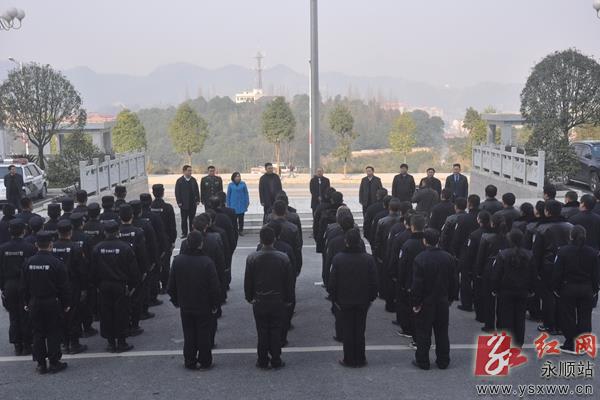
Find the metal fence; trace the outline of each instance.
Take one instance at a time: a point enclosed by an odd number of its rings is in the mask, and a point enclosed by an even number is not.
[[[538,151],[538,156],[528,156],[519,152],[516,147],[512,147],[510,152],[505,150],[500,146],[488,145],[473,146],[472,163],[472,169],[478,173],[506,179],[512,183],[541,188],[544,184],[545,162],[545,151]]]
[[[102,162],[98,158],[94,158],[90,166],[87,161],[80,161],[79,165],[80,173],[80,188],[87,191],[90,194],[99,194],[102,190],[107,190],[119,184],[126,184],[146,176],[146,157],[145,152],[116,154],[114,160],[107,155]]]

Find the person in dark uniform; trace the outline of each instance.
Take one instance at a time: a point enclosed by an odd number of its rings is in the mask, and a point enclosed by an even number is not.
[[[512,230],[512,225],[514,220],[518,219],[521,215],[520,211],[516,208],[514,206],[516,199],[515,195],[512,193],[503,193],[502,199],[503,209],[496,212],[497,214],[502,215],[505,219],[508,231]]]
[[[425,220],[423,216],[418,214],[410,216],[410,237],[403,245],[399,254],[397,266],[395,271],[391,271],[396,279],[396,299],[397,321],[400,328],[398,332],[399,336],[412,339],[415,343],[415,337],[414,316],[412,312],[410,297],[410,292],[412,285],[415,258],[425,249],[425,245],[423,241],[424,236]]]
[[[377,281],[375,263],[372,257],[364,252],[360,245],[362,241],[359,229],[353,228],[344,233],[345,249],[335,255],[332,261],[332,267],[328,287],[334,305],[338,310],[336,319],[339,319],[342,328],[344,359],[339,361],[341,365],[348,367],[364,367],[367,363],[365,352],[365,341],[366,319],[369,306],[377,298]]]
[[[427,176],[421,179],[420,184],[419,182],[419,187],[424,187],[425,185],[431,188],[437,192],[439,197],[441,194],[442,188],[441,181],[434,176],[436,172],[434,168],[431,167],[426,170]]]
[[[36,250],[33,244],[24,241],[23,237],[25,230],[25,224],[19,220],[13,220],[9,222],[9,231],[12,239],[0,246],[0,286],[2,303],[9,314],[9,342],[14,345],[15,355],[19,356],[31,354],[32,337],[31,332],[31,327],[28,316],[24,309],[24,304],[20,295],[19,288],[22,276],[22,269],[24,264],[27,259],[35,254]]]
[[[104,228],[103,223],[99,220],[100,212],[100,205],[95,202],[87,204],[88,216],[87,222],[83,225],[82,230],[87,239],[84,250],[84,254],[88,263],[88,269],[91,268],[91,259],[94,247],[99,243],[104,240]],[[85,338],[96,335],[98,332],[92,325],[95,318],[99,315],[97,288],[88,278],[87,296],[81,304],[81,318],[83,331],[81,336]]]
[[[74,202],[72,198],[68,197],[62,197],[61,202],[62,214],[59,220],[63,220],[64,219],[69,220],[70,216],[73,212],[74,208]]]
[[[451,191],[447,189],[443,189],[440,197],[441,201],[432,208],[431,213],[428,224],[429,228],[435,229],[441,232],[443,226],[447,218],[451,215],[455,213],[454,205],[451,200],[452,196]]]
[[[168,293],[174,306],[179,308],[184,336],[184,344],[183,348],[185,368],[190,369],[197,369],[198,363],[200,369],[208,369],[212,367],[211,338],[211,332],[210,325],[217,308],[220,304],[220,285],[217,275],[216,268],[212,260],[202,252],[203,234],[197,231],[193,231],[188,235],[186,251],[178,255],[174,258],[169,280]]]
[[[412,175],[408,174],[408,165],[404,163],[400,167],[400,174],[395,175],[393,180],[392,187],[392,196],[399,199],[401,201],[411,201],[416,189],[415,181]]]
[[[161,184],[154,184],[152,187],[152,191],[154,198],[153,202],[151,204],[151,211],[158,214],[162,219],[168,244],[163,257],[160,262],[160,270],[161,294],[165,294],[169,277],[169,273],[172,253],[174,248],[177,237],[176,223],[174,210],[172,205],[164,201],[164,186]]]
[[[428,220],[431,214],[433,207],[440,201],[438,192],[428,185],[430,185],[432,181],[426,180],[422,180],[418,191],[416,191],[410,201],[417,204],[416,211],[424,216]]]
[[[78,190],[75,195],[75,199],[77,203],[73,211],[75,213],[82,213],[84,216],[84,220],[87,221],[88,217],[88,206],[87,208],[88,195],[87,191],[83,190]]]
[[[539,294],[542,300],[542,310],[543,324],[538,326],[538,330],[542,332],[548,332],[553,335],[560,334],[559,327],[560,321],[558,321],[559,314],[555,296],[553,292],[554,286],[554,263],[559,247],[569,244],[570,232],[573,227],[561,214],[562,204],[555,200],[547,200],[545,206],[545,215],[546,217],[542,223],[538,224],[533,240],[533,261],[538,274],[539,286]]]
[[[119,225],[116,221],[109,221],[104,224],[105,239],[96,245],[93,250],[91,263],[92,267],[91,274],[93,280],[99,289],[100,295],[100,324],[101,336],[108,341],[107,352],[122,352],[130,350],[134,347],[127,343],[126,339],[129,334],[129,298],[133,289],[139,286],[141,279],[140,271],[137,264],[136,255],[129,244],[118,239]]]
[[[571,354],[576,354],[574,341],[579,335],[592,332],[592,311],[594,300],[597,299],[600,282],[598,256],[598,250],[586,244],[586,230],[581,226],[574,226],[570,233],[570,243],[560,248],[555,261],[554,292],[558,299],[560,316],[559,321],[565,340],[564,344],[560,346],[561,351]]]
[[[259,179],[259,196],[260,202],[263,207],[264,214],[263,215],[263,223],[266,223],[267,216],[271,213],[273,204],[276,200],[277,194],[282,190],[282,186],[280,178],[274,171],[272,163],[268,162],[264,164],[265,172]]]
[[[445,188],[450,190],[452,194],[452,200],[459,198],[468,198],[468,182],[467,177],[461,174],[461,165],[456,162],[453,166],[453,174],[449,175],[446,179]]]
[[[60,361],[61,354],[60,350],[61,328],[60,319],[63,312],[68,313],[70,309],[70,292],[66,267],[63,262],[52,255],[52,234],[41,230],[38,234],[36,245],[39,251],[27,260],[24,265],[21,287],[25,308],[30,314],[31,323],[33,328],[33,357],[38,363],[37,370],[40,374],[60,372],[67,367],[67,363]],[[50,364],[49,369],[46,362],[47,358]]]
[[[449,316],[449,309],[458,285],[455,265],[456,261],[453,256],[437,247],[439,239],[439,233],[432,229],[425,229],[424,236],[425,250],[415,257],[413,265],[413,277],[411,289],[411,296],[415,318],[415,333],[417,347],[413,364],[422,369],[430,369],[429,350],[430,352],[432,330],[435,337],[436,365],[441,369],[446,369],[450,362],[450,346],[448,334]]]
[[[24,240],[34,246],[35,246],[36,239],[37,233],[43,229],[44,225],[44,218],[36,215],[29,219],[28,228],[29,226],[29,234],[23,238]]]
[[[481,301],[481,315],[484,325],[481,329],[485,332],[494,332],[497,325],[497,300],[493,294],[493,279],[494,267],[493,263],[500,250],[505,249],[509,247],[508,241],[506,237],[507,229],[505,220],[503,216],[496,213],[491,217],[491,233],[482,235],[477,253],[475,268],[477,279],[480,279],[481,285],[480,297]]]
[[[471,194],[467,200],[468,208],[468,212],[458,217],[450,248],[450,252],[459,260],[458,264],[460,277],[459,292],[460,303],[457,308],[468,312],[472,311],[473,283],[472,265],[462,262],[467,259],[469,240],[470,234],[479,228],[477,217],[479,213],[480,199],[478,195]]]
[[[23,197],[20,201],[21,207],[19,213],[15,215],[15,218],[20,219],[26,224],[28,231],[29,229],[29,221],[32,217],[40,215],[33,213],[33,203],[29,197]]]
[[[313,217],[318,206],[324,199],[324,195],[326,191],[330,186],[330,180],[324,176],[324,171],[322,167],[317,168],[315,176],[312,177],[309,184],[309,187],[311,195],[311,209],[313,213]]]
[[[103,223],[110,221],[114,221],[118,223],[119,221],[119,216],[118,212],[115,212],[115,200],[113,195],[109,195],[101,197],[101,204],[103,211],[100,215],[99,220]]]
[[[569,218],[569,222],[574,225],[579,225],[585,228],[586,232],[586,245],[590,246],[596,250],[600,250],[600,215],[593,212],[597,202],[594,196],[587,194],[581,197],[580,207],[580,211]]]
[[[114,210],[118,213],[121,206],[125,204],[127,204],[126,198],[127,194],[127,189],[125,186],[121,185],[116,185],[114,191],[115,201],[114,206]]]
[[[150,292],[150,306],[154,306],[162,304],[162,301],[157,299],[160,287],[160,279],[161,263],[165,256],[166,252],[171,250],[172,246],[162,219],[161,215],[151,210],[152,196],[148,193],[142,193],[139,197],[140,199],[142,210],[140,217],[148,220],[156,233],[156,237],[158,258],[156,259],[155,266],[150,277],[149,284]]]
[[[503,210],[503,203],[496,199],[497,193],[497,187],[494,185],[487,185],[485,188],[485,192],[486,198],[481,204],[481,210],[489,212],[492,215],[498,211]]]
[[[372,166],[368,166],[365,168],[366,176],[362,178],[361,183],[359,189],[359,202],[362,206],[363,212],[364,216],[366,212],[370,205],[376,202],[376,194],[378,190],[383,188],[382,183],[380,178],[374,175],[374,169]]]
[[[471,277],[472,285],[472,292],[468,288],[460,293],[461,304],[457,308],[466,312],[475,311],[475,320],[479,322],[484,322],[483,313],[483,303],[482,280],[478,273],[476,264],[478,251],[482,236],[486,234],[492,233],[491,222],[491,216],[489,212],[485,211],[480,211],[477,216],[478,228],[470,234],[467,243],[467,248],[461,252],[461,257],[459,261],[459,271],[463,271]],[[471,298],[467,297],[472,294]]]
[[[133,212],[132,207],[128,204],[123,204],[119,210],[119,214],[121,221],[118,238],[129,245],[133,251],[136,258],[136,264],[140,277],[138,285],[130,289],[131,295],[129,299],[130,313],[130,327],[129,336],[136,336],[142,334],[143,330],[139,325],[140,320],[151,318],[155,315],[148,312],[146,316],[143,315],[143,303],[145,296],[145,292],[144,287],[149,267],[149,257],[143,229],[133,225]]]
[[[520,214],[519,218],[518,218],[513,221],[513,229],[519,229],[525,235],[527,229],[527,225],[535,219],[535,212],[533,204],[528,202],[524,202],[519,206]],[[524,238],[523,246],[525,246],[525,240]]]
[[[296,268],[298,272],[301,270],[302,264],[302,248],[303,246],[302,233],[295,224],[289,222],[286,218],[287,207],[283,201],[276,201],[273,205],[273,218],[272,222],[280,224],[282,228],[280,238],[280,240],[284,241],[291,246],[295,254],[295,258]]]
[[[286,304],[292,303],[293,283],[293,278],[290,273],[290,261],[288,257],[274,248],[275,234],[272,229],[265,227],[260,230],[260,241],[263,246],[261,250],[249,255],[246,261],[246,268],[244,278],[244,291],[246,300],[252,304],[258,337],[257,351],[258,355],[256,366],[262,369],[266,369],[270,367],[279,368],[285,365],[281,358],[281,343],[282,331],[285,321],[285,312]]]
[[[561,211],[561,215],[567,219],[567,220],[579,212],[580,204],[578,200],[578,196],[577,192],[573,191],[568,191],[565,195],[565,203]]]
[[[454,207],[455,213],[449,216],[444,223],[441,229],[440,243],[440,247],[446,251],[451,252],[455,234],[457,221],[462,218],[467,214],[466,211],[468,204],[467,198],[456,198],[454,201]]]
[[[55,239],[57,236],[57,225],[59,221],[61,214],[61,205],[58,203],[49,203],[47,209],[48,220],[45,223],[43,229],[47,232],[51,232]]]
[[[79,308],[81,298],[87,296],[87,289],[89,273],[85,264],[82,248],[72,240],[73,227],[70,221],[66,220],[61,220],[58,224],[58,239],[54,241],[51,252],[57,259],[61,260],[66,267],[70,293],[70,311],[65,313],[63,320],[63,343],[62,352],[68,354],[77,354],[86,351],[88,346],[80,344],[79,340],[82,334],[81,329],[80,312]]]
[[[7,202],[15,207],[15,209],[20,210],[20,201],[22,197],[24,190],[24,183],[22,175],[17,172],[15,164],[8,167],[9,172],[4,177],[4,185],[6,189],[6,196]]]
[[[383,199],[387,197],[388,193],[387,189],[383,188],[376,191],[376,199],[374,203],[369,206],[363,216],[364,217],[363,224],[363,235],[369,242],[374,241],[374,238],[371,238],[372,223],[376,215],[385,210]]]
[[[217,196],[218,194],[223,192],[223,182],[221,177],[216,175],[216,168],[212,165],[207,168],[207,175],[202,178],[200,182],[200,196],[201,202],[205,208],[209,206],[208,201],[210,197]]]
[[[15,207],[11,204],[4,204],[2,208],[2,217],[0,220],[0,244],[8,242],[11,238],[9,230],[9,224],[12,219],[14,219],[15,213]]]
[[[507,235],[509,248],[500,251],[494,262],[492,279],[493,283],[493,293],[498,299],[498,328],[511,333],[515,344],[521,348],[524,343],[527,297],[533,294],[533,286],[537,274],[531,262],[532,256],[531,252],[522,248],[523,234],[519,229],[514,229]]]
[[[176,181],[175,192],[176,201],[180,209],[181,219],[182,239],[186,237],[192,225],[196,212],[197,207],[200,202],[200,194],[198,184],[196,180],[192,175],[192,167],[189,165],[184,165],[182,169],[184,174]]]

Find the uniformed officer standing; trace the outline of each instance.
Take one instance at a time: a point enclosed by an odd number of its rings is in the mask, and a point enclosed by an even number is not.
[[[269,365],[274,368],[284,367],[284,363],[281,359],[281,338],[285,315],[285,306],[292,302],[293,280],[290,274],[291,269],[289,258],[284,254],[274,249],[275,234],[272,229],[265,227],[260,230],[260,241],[263,246],[261,250],[249,255],[246,261],[246,267],[244,279],[244,290],[246,300],[253,305],[253,309],[258,337],[257,351],[258,355],[256,366],[262,369],[268,369]]]
[[[2,301],[3,305],[9,313],[9,340],[14,346],[16,356],[31,354],[31,346],[32,342],[31,329],[28,316],[24,309],[24,305],[19,292],[19,287],[22,276],[22,271],[24,263],[27,259],[35,254],[36,250],[34,245],[24,241],[23,237],[25,229],[25,224],[19,220],[12,220],[9,224],[9,229],[12,239],[0,246],[0,285]]]
[[[50,203],[47,208],[48,222],[47,220],[43,228],[47,232],[53,233],[55,239],[57,236],[57,226],[59,219],[61,215],[61,205],[57,203]]]
[[[151,211],[158,214],[162,219],[169,245],[166,249],[163,257],[160,263],[160,272],[161,292],[162,294],[166,293],[166,289],[169,277],[169,273],[172,253],[177,237],[176,223],[174,210],[172,205],[164,201],[164,186],[161,184],[154,184],[152,187],[152,191],[154,196],[154,200],[151,204]]]
[[[198,364],[201,369],[209,369],[212,365],[212,355],[211,351],[212,343],[210,326],[216,310],[220,303],[220,285],[217,275],[215,266],[212,260],[202,252],[203,242],[203,234],[197,231],[193,231],[188,235],[186,251],[174,258],[170,276],[168,290],[172,303],[177,307],[181,309],[180,313],[184,335],[184,359],[185,367],[189,369],[196,369]]]
[[[87,213],[88,215],[88,209],[87,205],[88,195],[87,191],[83,190],[78,190],[76,193],[76,197],[77,205],[74,209],[75,214],[76,213],[82,213],[84,216],[84,220],[86,220],[86,222],[88,218]]]
[[[207,175],[202,178],[200,182],[200,199],[205,208],[210,208],[209,201],[210,197],[218,195],[223,192],[223,184],[221,176],[216,176],[216,168],[212,165],[207,168]]]
[[[114,209],[117,214],[119,210],[122,205],[127,203],[126,198],[127,194],[127,190],[125,186],[121,185],[116,185],[115,188],[114,194],[116,198],[115,201],[114,205]]]
[[[436,365],[441,369],[446,369],[450,362],[450,346],[448,334],[449,316],[449,307],[459,282],[455,273],[455,258],[438,247],[439,235],[437,231],[432,229],[425,229],[424,234],[424,242],[427,248],[415,258],[413,266],[413,278],[411,290],[411,295],[415,317],[415,328],[417,348],[413,364],[422,369],[429,369],[430,365],[429,354],[431,343],[431,336],[432,330],[435,337]]]
[[[114,211],[114,207],[115,203],[114,196],[110,195],[106,195],[108,196],[103,196],[101,200],[101,204],[103,211],[98,219],[102,222],[113,221],[119,222],[119,217],[118,213]]]
[[[142,210],[140,217],[148,220],[155,232],[156,236],[156,244],[157,258],[153,269],[149,277],[149,293],[150,297],[149,306],[156,306],[162,304],[162,301],[157,299],[160,287],[160,283],[161,263],[164,258],[167,251],[171,249],[172,245],[169,238],[168,239],[166,228],[163,222],[161,215],[151,210],[152,196],[148,193],[142,193],[139,197],[140,199]]]
[[[100,210],[100,205],[94,202],[88,204],[88,221],[83,225],[82,229],[87,238],[86,247],[84,253],[90,265],[91,263],[91,257],[94,247],[104,239],[103,223],[99,220]],[[95,318],[99,317],[97,287],[88,279],[87,297],[81,305],[81,319],[83,327],[82,337],[88,337],[96,335],[98,332],[92,325]]]
[[[2,211],[3,215],[0,221],[0,244],[8,242],[11,238],[9,231],[9,224],[10,220],[14,219],[15,211],[15,207],[11,204],[4,204]]]
[[[73,212],[74,208],[74,202],[72,198],[68,197],[64,197],[61,201],[62,214],[59,218],[60,220],[64,219],[69,220],[70,216]]]
[[[72,241],[72,232],[73,228],[71,222],[67,220],[61,220],[58,224],[58,238],[53,244],[51,252],[53,255],[63,262],[66,268],[69,282],[70,298],[69,300],[70,308],[69,312],[65,313],[63,323],[63,353],[72,354],[77,354],[86,350],[88,346],[79,344],[81,333],[80,311],[79,308],[81,298],[87,296],[88,273],[83,256],[83,251],[79,244]]]
[[[340,312],[336,318],[340,320],[342,328],[344,359],[339,361],[341,365],[349,367],[362,367],[366,365],[365,346],[365,335],[367,311],[370,305],[377,297],[377,283],[375,262],[373,258],[364,252],[361,246],[362,240],[358,228],[353,228],[344,233],[345,249],[333,258],[328,289],[335,306]]]
[[[118,223],[114,221],[107,221],[104,226],[105,240],[96,245],[92,254],[92,278],[99,288],[100,294],[100,323],[101,335],[108,340],[107,352],[122,352],[130,350],[134,347],[126,342],[126,338],[129,334],[129,298],[133,289],[139,286],[141,275],[137,263],[136,257],[130,245],[118,239],[119,227]]]
[[[64,370],[68,364],[60,361],[61,354],[60,349],[61,330],[60,321],[62,311],[68,313],[70,309],[70,291],[68,283],[67,272],[64,263],[52,255],[52,234],[41,230],[38,234],[36,245],[39,251],[27,260],[24,265],[23,277],[21,285],[25,304],[24,309],[29,312],[33,329],[33,358],[38,364],[37,371],[42,374],[48,372],[53,373]],[[49,369],[45,360],[48,359],[50,364]]]

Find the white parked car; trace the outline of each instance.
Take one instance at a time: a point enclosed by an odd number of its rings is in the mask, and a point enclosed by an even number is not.
[[[20,158],[18,159],[8,159],[0,160],[0,179],[2,180],[0,183],[0,200],[6,200],[6,189],[3,180],[8,171],[10,165],[15,165],[18,174],[22,175],[24,184],[23,191],[24,196],[32,198],[36,197],[43,198],[47,195],[47,189],[48,185],[46,173],[36,164],[30,162],[26,159]]]

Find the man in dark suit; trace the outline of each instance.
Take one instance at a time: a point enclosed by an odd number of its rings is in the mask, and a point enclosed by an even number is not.
[[[263,174],[259,180],[259,192],[260,202],[263,207],[264,214],[263,215],[263,223],[266,223],[267,216],[271,213],[273,204],[276,200],[277,194],[282,191],[282,184],[279,175],[275,174],[273,165],[268,161],[265,165],[265,174]]]
[[[404,163],[400,167],[400,174],[396,175],[393,180],[392,187],[392,196],[399,199],[401,201],[408,201],[410,202],[415,192],[415,183],[414,179],[412,175],[408,174],[408,165]]]
[[[457,163],[453,165],[453,174],[449,175],[446,179],[445,188],[450,190],[452,193],[452,201],[457,198],[468,198],[468,182],[467,177],[461,174],[461,165]]]
[[[436,191],[440,196],[442,188],[440,180],[434,177],[435,173],[436,172],[434,168],[431,167],[427,169],[427,175],[426,177],[421,179],[419,186],[420,188],[426,186],[427,182],[429,184],[427,186],[431,188]]]
[[[221,176],[216,176],[216,168],[212,165],[207,168],[207,175],[202,178],[200,183],[201,201],[205,208],[208,207],[209,198],[213,196],[217,196],[221,193],[223,193],[223,184]]]
[[[382,188],[382,184],[380,178],[374,175],[374,168],[371,166],[367,166],[365,169],[367,175],[361,181],[359,192],[359,201],[362,206],[363,210],[363,215],[365,214],[368,207],[372,204],[376,202],[376,194],[378,190]]]
[[[329,179],[323,176],[324,170],[319,167],[316,171],[316,175],[312,178],[309,185],[311,194],[311,208],[314,214],[317,207],[322,201],[326,190],[330,187],[330,183]]]
[[[21,175],[17,173],[15,165],[10,165],[8,169],[9,169],[9,173],[4,176],[4,185],[6,189],[6,198],[7,202],[13,205],[16,209],[20,211],[21,207],[20,202],[22,196],[24,183]]]
[[[197,206],[200,202],[200,196],[198,184],[196,180],[192,175],[192,167],[189,165],[184,165],[182,169],[184,174],[177,181],[175,187],[175,193],[176,201],[180,209],[181,217],[181,224],[182,234],[181,238],[185,238],[191,229],[192,223],[196,213]]]

